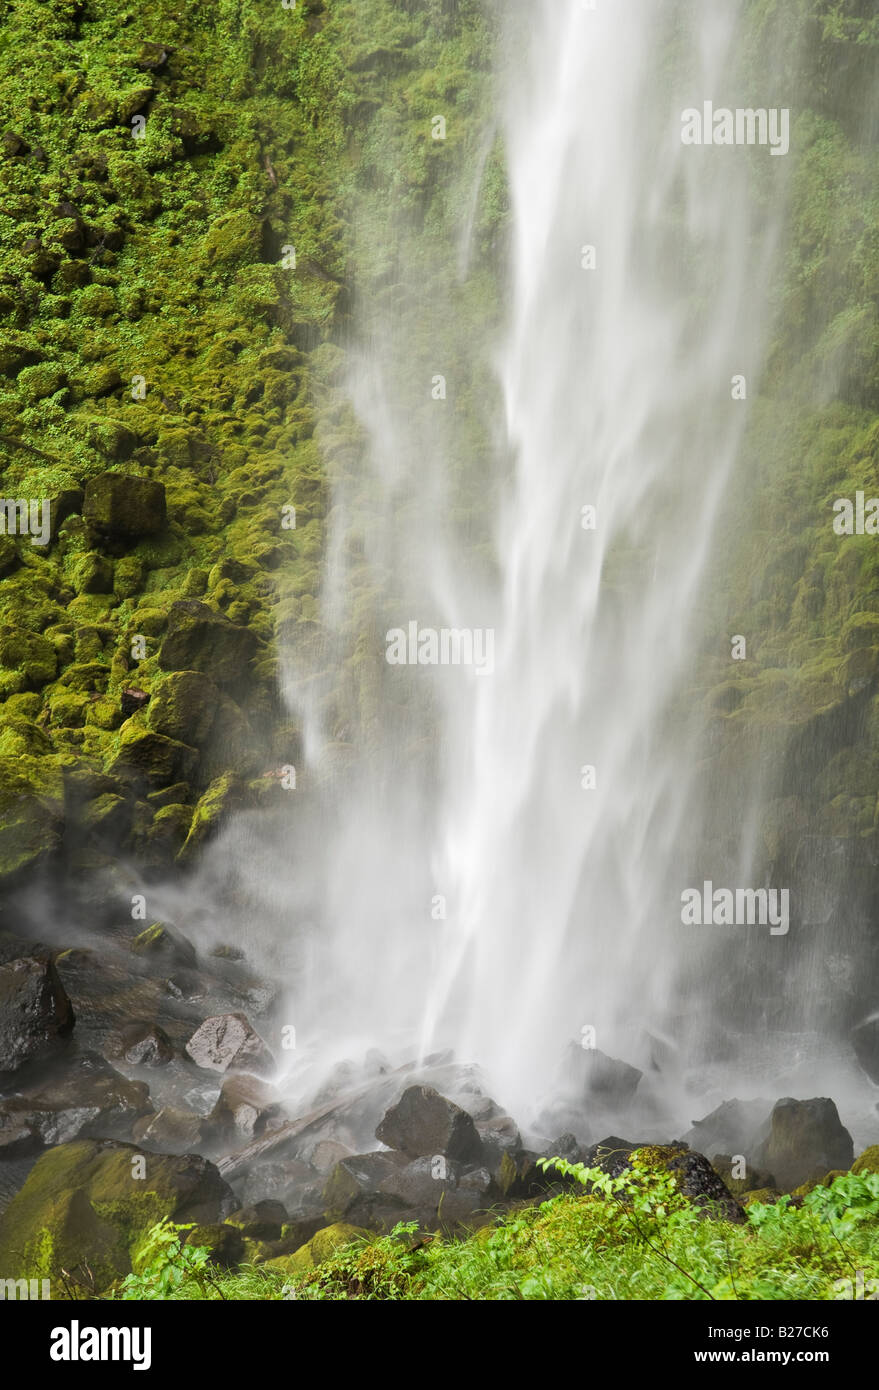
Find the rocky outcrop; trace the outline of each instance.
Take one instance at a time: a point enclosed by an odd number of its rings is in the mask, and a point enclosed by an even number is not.
[[[14,1071],[24,1063],[58,1049],[73,1030],[75,1019],[74,1012],[54,965],[49,959],[25,958],[0,966],[0,1073]]]
[[[470,1115],[429,1086],[412,1086],[405,1090],[397,1103],[388,1110],[376,1131],[376,1138],[391,1148],[397,1149],[412,1158],[437,1154],[453,1160],[478,1161],[482,1156],[482,1142]]]
[[[841,1122],[835,1102],[827,1097],[807,1100],[786,1098],[778,1101],[772,1111],[769,1135],[757,1151],[756,1161],[775,1175],[776,1182],[784,1190],[790,1191],[809,1181],[819,1181],[832,1169],[848,1170],[854,1160],[853,1139]]]
[[[54,1298],[103,1291],[131,1270],[139,1242],[156,1222],[164,1218],[181,1223],[218,1223],[236,1207],[234,1196],[213,1165],[195,1154],[178,1157],[148,1154],[128,1144],[92,1140],[60,1144],[42,1156],[0,1220],[0,1268],[19,1270],[23,1276],[51,1278]]]

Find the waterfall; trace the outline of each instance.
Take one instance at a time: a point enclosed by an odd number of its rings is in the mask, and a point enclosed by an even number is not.
[[[781,107],[777,91],[753,95],[741,73],[742,7],[675,0],[541,0],[498,10],[494,75],[485,89],[477,136],[456,147],[453,109],[440,172],[419,205],[392,158],[352,197],[353,323],[342,375],[326,392],[318,436],[330,500],[320,598],[302,597],[296,638],[285,647],[283,694],[299,743],[296,791],[279,829],[242,817],[208,858],[207,877],[235,868],[237,903],[250,901],[250,944],[286,991],[279,1015],[297,1031],[292,1067],[301,1095],[336,1065],[377,1050],[400,1061],[452,1049],[459,1060],[480,1065],[494,1094],[526,1124],[560,1091],[577,1042],[642,1068],[643,1129],[667,1130],[688,1114],[706,1054],[728,1055],[719,1001],[725,990],[748,1012],[728,934],[682,923],[681,893],[710,876],[754,889],[762,769],[753,755],[726,787],[706,771],[706,691],[733,675],[733,640],[717,598],[731,554],[728,501],[742,487],[742,443],[763,368],[785,208],[786,164],[767,142],[710,144],[709,110]],[[509,202],[506,245],[479,243],[479,205],[501,168]],[[701,145],[684,136],[694,113],[707,122]],[[746,952],[752,973],[768,948],[751,937]]]

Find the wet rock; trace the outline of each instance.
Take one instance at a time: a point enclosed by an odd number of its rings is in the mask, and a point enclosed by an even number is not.
[[[282,1227],[288,1224],[288,1214],[283,1204],[275,1200],[264,1200],[241,1208],[228,1217],[228,1223],[238,1228],[243,1236],[251,1239],[265,1241],[275,1241],[281,1238]]]
[[[195,1152],[204,1146],[208,1135],[208,1127],[203,1117],[166,1105],[157,1114],[146,1117],[134,1125],[132,1136],[137,1143],[168,1153],[184,1153]]]
[[[483,1145],[483,1157],[490,1168],[496,1168],[504,1153],[522,1148],[522,1138],[516,1122],[512,1117],[499,1114],[487,1121],[476,1120],[476,1128]]]
[[[12,1072],[25,1062],[57,1050],[72,1031],[75,1021],[73,1009],[53,963],[48,959],[22,958],[0,967],[0,1072]]]
[[[57,1145],[41,1156],[0,1220],[0,1268],[20,1271],[23,1277],[49,1277],[61,1287],[64,1270],[69,1283],[87,1292],[102,1292],[131,1270],[131,1258],[148,1230],[163,1216],[179,1224],[220,1224],[236,1204],[232,1193],[211,1162],[192,1153],[181,1157],[144,1153],[133,1145],[104,1141],[89,1140]],[[143,1164],[145,1169],[142,1179],[136,1176]]]
[[[220,1072],[236,1069],[264,1075],[273,1073],[275,1066],[274,1059],[265,1044],[252,1027],[244,1014],[232,1013],[210,1017],[195,1032],[186,1045],[185,1051],[197,1065],[205,1069]]]
[[[772,1112],[768,1137],[755,1153],[755,1161],[773,1173],[779,1186],[784,1190],[790,1191],[810,1180],[820,1181],[830,1169],[848,1170],[855,1158],[852,1137],[842,1124],[835,1104],[831,1098],[814,1098],[807,1100],[784,1098],[777,1102]]]
[[[860,1065],[871,1081],[879,1085],[879,1013],[876,1013],[854,1028],[851,1033],[851,1039],[855,1054]]]
[[[293,1222],[319,1216],[323,1223],[325,1179],[306,1164],[298,1160],[270,1161],[247,1167],[234,1176],[234,1158],[221,1160],[218,1165],[223,1172],[233,1171],[231,1180],[239,1199],[238,1205],[250,1205],[265,1200],[282,1202]]]
[[[478,1162],[483,1156],[482,1141],[470,1115],[429,1086],[411,1086],[404,1091],[398,1102],[387,1111],[375,1132],[379,1141],[414,1158],[430,1155],[443,1155],[448,1159],[456,1159],[466,1162]]]
[[[155,1067],[165,1066],[173,1060],[174,1048],[166,1032],[156,1024],[145,1021],[135,1021],[123,1028],[119,1033],[108,1038],[107,1055],[112,1058],[119,1058],[132,1065]]]
[[[543,1156],[561,1158],[568,1162],[575,1163],[584,1162],[586,1151],[581,1146],[574,1134],[566,1132],[557,1139],[549,1143],[543,1151]]]
[[[127,1080],[95,1053],[80,1054],[67,1075],[18,1093],[0,1104],[0,1110],[10,1123],[24,1123],[43,1146],[63,1144],[81,1137],[128,1137],[135,1122],[151,1111],[148,1087],[142,1083]]]
[[[260,646],[259,639],[249,628],[236,625],[223,615],[197,600],[180,600],[171,605],[167,630],[158,655],[159,666],[166,671],[194,671],[203,673],[218,685],[237,685],[246,677],[248,666]]]
[[[764,1099],[745,1101],[734,1099],[723,1103],[701,1120],[693,1121],[691,1129],[680,1140],[697,1151],[708,1154],[718,1152],[749,1156],[768,1135],[772,1102]]]
[[[169,925],[157,922],[152,924],[137,935],[130,943],[131,949],[134,954],[154,962],[163,969],[173,969],[178,967],[191,968],[195,967],[197,959],[195,948],[182,934]]]
[[[106,472],[86,481],[84,492],[83,517],[98,536],[110,540],[133,541],[162,532],[166,523],[166,502],[164,485],[160,482],[127,474]]]
[[[572,1042],[567,1049],[567,1074],[581,1101],[585,1103],[598,1102],[604,1107],[625,1105],[633,1097],[642,1075],[641,1071],[594,1048],[585,1048]]]
[[[246,1140],[254,1139],[282,1120],[283,1111],[274,1088],[249,1074],[232,1075],[224,1080],[219,1097],[210,1116],[211,1125],[223,1136]]]
[[[356,1206],[363,1209],[368,1202],[380,1205],[396,1205],[399,1209],[406,1205],[403,1201],[394,1199],[383,1200],[378,1196],[382,1191],[382,1184],[406,1164],[402,1154],[377,1152],[355,1155],[336,1164],[323,1190],[324,1206],[328,1217],[333,1220],[340,1219]]]
[[[310,1163],[319,1173],[329,1174],[336,1165],[344,1159],[353,1156],[351,1150],[345,1145],[337,1141],[325,1138],[316,1144],[308,1157]]]

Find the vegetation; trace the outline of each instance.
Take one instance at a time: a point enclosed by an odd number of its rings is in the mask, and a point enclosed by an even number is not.
[[[165,1260],[174,1266],[172,1277],[155,1265],[125,1281],[123,1297],[165,1296],[178,1299],[421,1300],[836,1300],[879,1289],[879,1173],[848,1174],[815,1188],[804,1198],[748,1205],[746,1225],[713,1220],[678,1193],[669,1174],[642,1171],[611,1178],[601,1171],[554,1160],[554,1167],[581,1180],[588,1195],[563,1195],[521,1211],[464,1239],[448,1241],[418,1234],[414,1224],[402,1225],[386,1238],[353,1240],[303,1277],[252,1267],[219,1272],[206,1282],[203,1261],[192,1273],[168,1235],[161,1236]]]

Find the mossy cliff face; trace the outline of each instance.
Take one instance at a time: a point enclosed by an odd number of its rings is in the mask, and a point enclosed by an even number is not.
[[[0,140],[0,497],[49,502],[49,534],[0,535],[0,774],[4,800],[0,842],[0,882],[11,882],[61,851],[72,872],[95,869],[113,831],[114,845],[158,867],[189,860],[225,809],[279,793],[267,772],[296,761],[298,734],[278,713],[276,639],[292,642],[315,633],[326,493],[324,454],[313,435],[342,372],[351,269],[350,215],[367,148],[370,167],[395,168],[413,207],[430,207],[444,150],[430,138],[430,118],[439,97],[473,117],[474,69],[488,60],[476,5],[437,0],[415,3],[302,0],[292,9],[242,0],[127,8],[116,0],[8,0],[2,6],[0,93],[9,123]],[[358,437],[349,410],[327,426],[353,448]]]
[[[705,618],[698,687],[685,698],[704,700],[707,797],[698,867],[717,882],[738,871],[747,808],[757,808],[752,880],[790,887],[797,924],[780,977],[762,978],[758,987],[776,1019],[797,996],[792,960],[802,951],[819,1011],[856,1018],[875,1005],[879,942],[870,924],[879,901],[877,788],[879,775],[879,535],[836,532],[836,500],[879,497],[879,91],[875,78],[879,39],[875,6],[867,0],[800,0],[784,6],[753,0],[746,8],[748,93],[752,103],[785,106],[791,111],[791,149],[774,178],[772,198],[785,204],[764,370],[748,381],[746,438],[715,540],[710,589],[703,594]],[[730,659],[733,635],[746,638],[745,660]],[[828,943],[806,959],[819,923]]]

